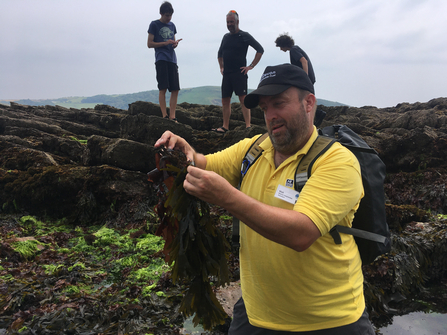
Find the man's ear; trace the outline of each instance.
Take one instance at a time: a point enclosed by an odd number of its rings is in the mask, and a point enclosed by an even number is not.
[[[310,113],[310,112],[314,111],[313,110],[315,106],[316,108],[317,100],[314,94],[310,93],[306,96],[305,100],[306,102],[306,112]]]

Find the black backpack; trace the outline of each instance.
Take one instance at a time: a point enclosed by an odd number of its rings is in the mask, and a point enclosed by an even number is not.
[[[319,135],[307,154],[302,159],[297,167],[295,175],[295,189],[300,192],[310,176],[312,167],[315,161],[330,148],[333,143],[337,141],[349,149],[357,158],[360,164],[363,184],[365,194],[361,201],[352,223],[352,228],[336,225],[331,229],[330,233],[337,245],[342,243],[339,233],[352,234],[355,238],[363,264],[368,264],[372,262],[379,256],[390,251],[391,247],[390,233],[386,220],[384,187],[383,186],[385,175],[385,165],[379,157],[376,151],[368,146],[366,142],[347,126],[341,125],[335,125],[319,129]],[[260,157],[262,150],[259,146],[269,134],[264,134],[255,141],[248,151],[242,163],[240,187],[243,178],[252,164]],[[239,220],[233,219],[233,247],[239,244]]]

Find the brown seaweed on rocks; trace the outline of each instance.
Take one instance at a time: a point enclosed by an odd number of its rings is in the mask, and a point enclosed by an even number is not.
[[[205,202],[187,193],[183,187],[183,182],[186,176],[189,163],[183,153],[161,148],[158,152],[156,158],[157,168],[148,174],[148,179],[158,187],[159,202],[155,207],[160,219],[160,225],[156,234],[162,236],[166,240],[164,252],[167,261],[172,267],[171,279],[175,283],[181,282],[186,288],[179,310],[185,318],[194,315],[193,322],[196,327],[200,322],[205,329],[210,330],[216,326],[224,323],[227,316],[212,290],[211,281],[219,287],[230,282],[226,255],[229,245],[225,237],[217,227],[210,214],[210,206]]]

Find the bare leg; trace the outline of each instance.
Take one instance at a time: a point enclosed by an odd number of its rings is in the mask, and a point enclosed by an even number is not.
[[[244,100],[246,96],[247,95],[242,95],[244,96],[239,96],[239,98],[243,115],[246,125],[246,127],[250,127],[251,125],[251,113],[250,109],[246,108],[244,104]]]
[[[177,102],[178,95],[179,91],[177,90],[178,91],[173,91],[171,92],[170,101],[170,111],[169,116],[171,120],[174,119],[175,119]]]
[[[229,127],[229,124],[231,112],[231,97],[226,97],[228,98],[222,98],[222,104],[223,122],[223,127],[227,129],[228,131]]]
[[[163,118],[167,116],[166,105],[166,93],[167,89],[163,89],[165,90],[159,90],[159,104],[162,114],[162,116]]]

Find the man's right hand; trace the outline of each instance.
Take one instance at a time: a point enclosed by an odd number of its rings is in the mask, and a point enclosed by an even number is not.
[[[199,158],[195,156],[204,156],[198,155],[185,139],[169,131],[165,131],[162,136],[158,139],[154,145],[155,148],[162,146],[168,149],[178,150],[182,151],[190,162],[199,163],[195,161]]]

